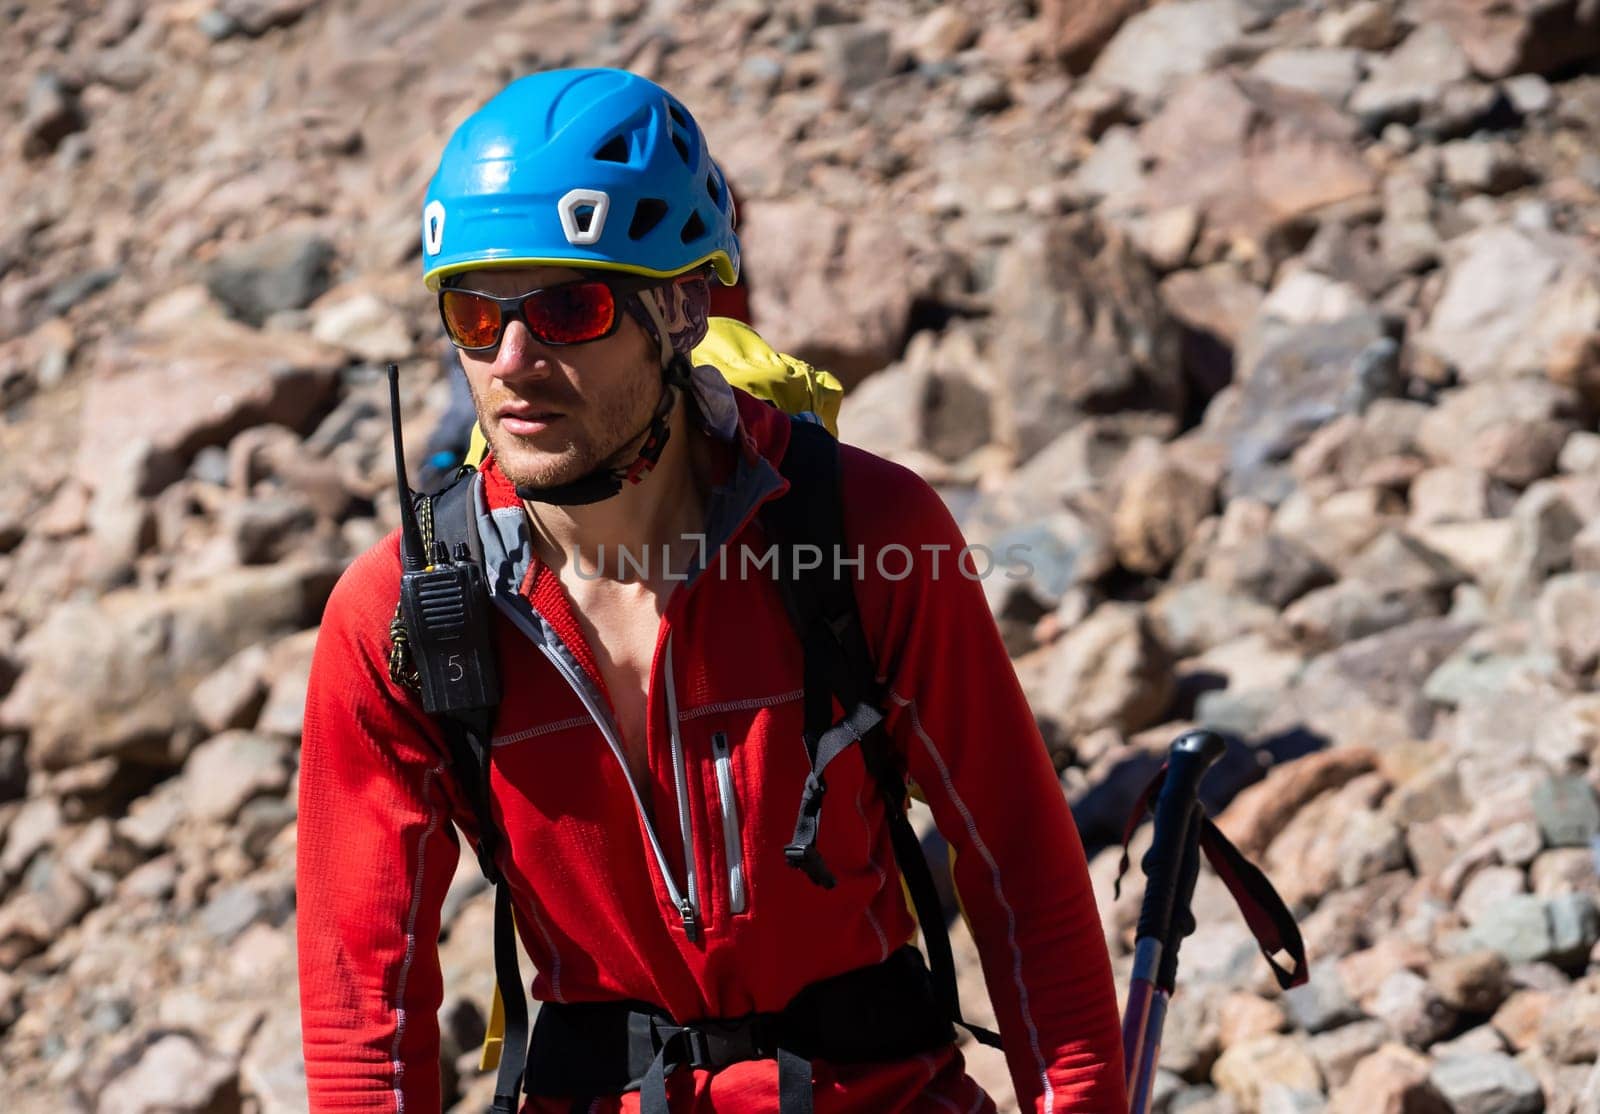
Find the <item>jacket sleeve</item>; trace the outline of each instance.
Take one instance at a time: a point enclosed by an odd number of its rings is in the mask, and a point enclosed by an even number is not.
[[[1047,1114],[1125,1114],[1127,1107],[1118,1009],[1108,953],[1079,835],[1043,741],[976,578],[988,562],[978,551],[959,562],[965,540],[937,493],[907,469],[847,448],[843,460],[847,538],[867,540],[858,595],[869,642],[888,685],[887,728],[953,851],[955,878],[977,945],[1021,1109]],[[1006,575],[998,554],[991,575]]]
[[[302,1035],[309,1100],[313,1114],[338,1111],[437,1114],[441,1106],[438,1013],[443,991],[437,945],[442,902],[459,856],[441,744],[420,705],[387,677],[388,629],[398,595],[398,557],[392,538],[353,563],[332,593],[318,637],[307,696],[300,775],[297,856],[297,929]]]

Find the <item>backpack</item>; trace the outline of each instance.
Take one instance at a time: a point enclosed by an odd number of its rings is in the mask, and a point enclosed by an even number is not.
[[[718,317],[693,360],[718,366],[729,381],[791,413],[791,441],[779,469],[791,485],[786,494],[761,508],[763,526],[780,546],[778,586],[804,655],[804,742],[812,764],[785,859],[822,888],[835,883],[816,847],[829,762],[852,744],[859,744],[866,768],[884,798],[894,853],[922,932],[935,997],[943,1017],[968,1029],[984,1044],[999,1048],[998,1035],[965,1022],[960,1011],[953,959],[937,885],[906,813],[908,787],[882,725],[883,693],[860,621],[853,584],[793,558],[793,546],[812,545],[828,552],[844,544],[835,420],[842,389],[832,376],[772,349],[752,329]],[[492,819],[488,791],[489,742],[501,691],[490,659],[473,690],[448,711],[427,682],[429,646],[411,636],[428,621],[407,614],[404,591],[391,628],[390,674],[395,681],[418,690],[446,737],[452,771],[479,824],[479,867],[495,889],[495,992],[480,1068],[499,1067],[493,1112],[517,1111],[529,1049],[529,1017],[518,962],[508,889],[493,860],[502,837]],[[483,457],[483,438],[474,428],[474,448],[450,485],[438,493],[412,495],[422,554],[458,561],[458,571],[470,588],[451,612],[451,637],[493,655],[488,633],[491,613],[472,505],[472,473]],[[834,699],[846,714],[834,722]],[[441,612],[436,600],[417,605]]]

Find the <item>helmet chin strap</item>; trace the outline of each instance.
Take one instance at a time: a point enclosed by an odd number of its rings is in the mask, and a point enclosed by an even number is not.
[[[564,483],[546,486],[518,485],[515,490],[519,498],[540,503],[568,506],[589,505],[614,497],[621,492],[624,483],[637,484],[655,467],[670,437],[669,419],[677,396],[676,388],[688,389],[691,372],[687,359],[680,354],[674,354],[662,371],[663,390],[650,422],[624,444],[631,444],[643,435],[645,441],[627,466],[601,465],[585,475]]]

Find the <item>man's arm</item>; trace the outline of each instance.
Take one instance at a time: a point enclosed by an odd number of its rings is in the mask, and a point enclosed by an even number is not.
[[[441,904],[459,856],[442,753],[431,723],[410,694],[390,683],[387,670],[388,629],[398,594],[398,557],[392,538],[354,562],[332,593],[318,638],[307,697],[299,791],[297,921],[302,1035],[311,1112],[437,1114],[440,1108],[438,1008],[443,995],[437,945]]]
[[[1127,1108],[1120,1038],[1120,1022],[1109,958],[1080,839],[1038,729],[974,574],[984,563],[957,564],[964,540],[940,498],[920,478],[898,466],[845,449],[846,537],[867,540],[865,582],[858,594],[876,662],[888,681],[887,727],[955,853],[955,876],[979,951],[1021,1108],[1046,1114],[1124,1114]],[[911,574],[896,582],[879,575],[873,546],[906,545],[916,556]],[[883,562],[891,577],[905,564],[896,553]],[[944,546],[937,560],[924,546]]]

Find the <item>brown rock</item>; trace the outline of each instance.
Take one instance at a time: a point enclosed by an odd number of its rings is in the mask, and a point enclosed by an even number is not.
[[[1504,957],[1494,951],[1478,951],[1462,955],[1446,957],[1429,965],[1427,972],[1428,981],[1443,1002],[1453,1008],[1467,1013],[1486,1014],[1494,1012],[1510,994],[1509,967]]]
[[[1241,791],[1217,820],[1218,826],[1248,859],[1259,856],[1290,821],[1310,800],[1335,790],[1375,768],[1376,757],[1373,752],[1359,748],[1342,748],[1315,752],[1303,758],[1273,768],[1264,780]]]
[[[203,446],[224,444],[236,433],[255,424],[276,423],[306,432],[330,401],[344,357],[338,351],[288,333],[264,333],[229,323],[214,323],[171,336],[140,339],[105,348],[105,379],[88,393],[82,420],[80,474],[92,480],[99,473],[95,456],[101,446],[147,440],[153,461],[173,463],[179,469]]]
[[[1538,1038],[1541,1023],[1560,996],[1546,990],[1524,989],[1513,992],[1494,1013],[1490,1022],[1514,1050],[1519,1052],[1534,1046]]]
[[[1172,693],[1173,677],[1169,658],[1151,633],[1139,607],[1109,603],[1102,605],[1051,648],[1043,688],[1044,702],[1034,704],[1040,714],[1054,719],[1068,734],[1084,734],[1109,725],[1127,735],[1161,721]]]
[[[1418,972],[1424,970],[1432,958],[1427,948],[1418,943],[1400,938],[1385,938],[1369,947],[1341,958],[1338,962],[1338,970],[1346,990],[1353,999],[1365,1005],[1376,996],[1386,980],[1396,973],[1402,971]]]
[[[1309,1039],[1308,1046],[1330,1090],[1335,1091],[1347,1083],[1358,1065],[1392,1039],[1385,1024],[1375,1019],[1367,1018],[1314,1035]]]
[[[1183,414],[1187,391],[1178,366],[1178,331],[1157,296],[1154,275],[1120,233],[1103,228],[1089,217],[1071,217],[1014,244],[999,255],[994,282],[997,324],[1009,338],[1000,367],[998,430],[1024,460],[1084,415],[1144,411],[1176,416]]]
[[[1387,1044],[1360,1062],[1345,1085],[1336,1089],[1330,1096],[1327,1114],[1451,1114],[1453,1108],[1429,1081],[1430,1061],[1426,1056],[1398,1044]]]
[[[266,649],[253,644],[234,655],[196,685],[191,695],[191,701],[200,724],[210,733],[216,734],[232,728],[248,728],[252,725],[265,697],[265,688],[262,676],[268,657]]]
[[[1567,63],[1593,55],[1584,47],[1600,38],[1600,11],[1574,0],[1420,0],[1415,11],[1421,20],[1440,23],[1457,39],[1479,76],[1495,79],[1528,72],[1550,74]]]
[[[1246,992],[1233,992],[1223,999],[1218,1010],[1219,1034],[1222,1048],[1227,1049],[1253,1039],[1282,1032],[1287,1026],[1287,1018],[1281,1005]]]
[[[1540,1021],[1538,1046],[1550,1059],[1563,1064],[1595,1063],[1600,1056],[1600,992],[1591,990],[1561,996]]]
[[[1048,30],[1050,44],[1056,56],[1074,73],[1085,72],[1126,19],[1144,6],[1144,0],[1087,0],[1083,2],[1068,0],[1042,0],[1039,13]]]
[[[1566,893],[1587,893],[1600,897],[1600,876],[1596,872],[1593,852],[1587,847],[1561,847],[1543,851],[1533,860],[1529,871],[1531,892],[1539,896],[1548,897]]]
[[[1323,1090],[1320,1073],[1304,1042],[1294,1037],[1275,1033],[1253,1038],[1225,1049],[1212,1070],[1212,1079],[1220,1090],[1231,1097],[1245,1111],[1257,1110],[1263,1092],[1276,1085],[1315,1092]]]
[[[1232,75],[1210,74],[1193,77],[1179,86],[1163,109],[1141,132],[1141,143],[1154,164],[1139,201],[1149,212],[1190,204],[1201,212],[1204,243],[1226,244],[1241,239],[1261,244],[1278,228],[1326,206],[1374,195],[1378,179],[1356,150],[1354,124],[1316,95]]]
[[[207,583],[148,593],[131,590],[112,593],[97,602],[76,601],[61,605],[29,639],[29,668],[0,709],[0,720],[31,729],[31,761],[50,771],[104,756],[136,756],[159,767],[181,758],[181,749],[193,744],[196,724],[189,696],[193,686],[233,653],[274,634],[316,621],[332,585],[332,570],[289,565],[239,571]]]
[[[741,213],[740,237],[749,256],[771,261],[763,265],[769,278],[751,287],[752,311],[765,322],[763,335],[776,347],[836,373],[850,387],[868,373],[893,363],[904,344],[912,303],[932,279],[927,268],[916,261],[912,244],[890,222],[850,220],[846,213],[810,200],[754,203]],[[871,277],[891,273],[900,277],[891,284]]]
[[[1373,1015],[1386,1022],[1397,1036],[1413,1047],[1426,1048],[1448,1033],[1456,1025],[1457,1013],[1438,994],[1423,977],[1409,970],[1398,970],[1389,975],[1379,987],[1368,1008]]]
[[[1215,487],[1193,473],[1159,459],[1131,473],[1124,485],[1113,521],[1113,540],[1121,564],[1132,571],[1155,575],[1167,569],[1186,545],[1200,521],[1210,514],[1216,499]]]

